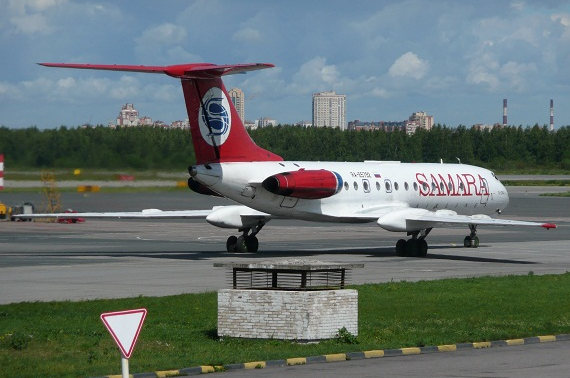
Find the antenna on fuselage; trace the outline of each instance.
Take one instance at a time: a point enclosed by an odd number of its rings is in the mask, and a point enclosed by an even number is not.
[[[461,161],[459,157],[456,157],[456,158],[458,162],[458,164],[461,164]]]

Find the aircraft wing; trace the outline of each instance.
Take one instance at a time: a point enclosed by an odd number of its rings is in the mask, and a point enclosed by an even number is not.
[[[182,210],[166,211],[158,209],[147,209],[135,212],[80,212],[20,214],[13,216],[16,218],[28,219],[37,218],[51,218],[66,219],[89,218],[112,219],[205,219],[210,223],[219,227],[226,228],[243,228],[256,226],[261,221],[267,222],[273,218],[270,214],[264,213],[242,205],[229,205],[225,206],[215,206],[210,210]]]
[[[438,227],[458,225],[478,225],[501,226],[539,226],[547,229],[556,228],[555,224],[549,223],[533,222],[507,219],[493,218],[487,215],[479,214],[470,216],[458,214],[454,211],[450,210],[442,210],[432,211],[424,209],[415,208],[411,208],[404,205],[396,206],[380,206],[368,209],[364,209],[359,212],[350,215],[345,218],[360,220],[376,221],[378,225],[390,231],[410,231]]]
[[[555,224],[504,219],[492,218],[486,215],[474,215],[470,216],[457,214],[451,210],[451,212],[444,210],[442,213],[429,211],[425,214],[420,214],[410,215],[406,217],[406,221],[413,227],[427,228],[427,227],[456,225],[458,224],[467,225],[471,224],[476,225],[503,226],[539,226],[547,229],[556,228]]]
[[[85,212],[81,213],[77,212],[57,213],[44,213],[24,214],[14,215],[14,217],[30,219],[35,218],[59,218],[63,219],[76,218],[114,218],[137,219],[172,219],[205,218],[214,210],[188,210],[166,211],[158,209],[146,209],[136,212]]]

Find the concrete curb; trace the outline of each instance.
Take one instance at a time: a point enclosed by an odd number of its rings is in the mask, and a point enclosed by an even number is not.
[[[413,355],[446,352],[454,352],[461,349],[475,349],[522,345],[570,340],[570,334],[561,334],[559,335],[548,335],[515,339],[453,344],[445,345],[379,350],[373,350],[358,352],[352,352],[314,356],[291,358],[280,360],[257,361],[219,366],[200,366],[185,368],[177,370],[160,371],[145,373],[131,374],[130,377],[137,378],[159,378],[179,376],[186,376],[204,374],[239,369],[257,369],[311,364],[318,363],[324,363],[344,361],[407,355]],[[98,378],[121,378],[121,375],[109,375]]]

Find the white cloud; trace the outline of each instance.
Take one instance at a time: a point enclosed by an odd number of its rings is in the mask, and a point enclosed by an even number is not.
[[[340,82],[340,73],[335,65],[326,65],[326,59],[322,57],[316,57],[302,64],[300,68],[293,76],[293,81],[289,87],[292,93],[308,93],[323,90],[328,90],[336,88]]]
[[[472,58],[469,66],[469,70],[466,79],[467,83],[487,86],[492,91],[496,90],[499,85],[499,79],[496,73],[500,66],[498,62],[489,54],[487,53]]]
[[[570,25],[570,15],[568,14],[555,14],[551,16],[551,20],[555,22],[559,22],[562,26],[567,27],[569,27]]]
[[[486,86],[489,91],[494,92],[500,90],[511,90],[520,92],[527,88],[527,79],[528,75],[538,70],[535,63],[521,63],[511,60],[501,65],[490,53],[486,53],[473,59],[469,67],[466,81],[471,84]]]
[[[21,14],[26,13],[28,9],[33,12],[40,12],[45,11],[50,8],[58,6],[67,2],[67,0],[9,0],[9,9],[10,9]]]
[[[187,31],[184,27],[170,23],[167,23],[146,29],[139,37],[135,39],[136,44],[135,51],[139,58],[146,62],[163,62],[166,64],[175,64],[185,62],[193,62],[202,61],[201,57],[186,50],[184,46],[188,44],[188,35]]]
[[[528,75],[533,72],[537,70],[535,63],[520,63],[512,61],[509,61],[502,66],[500,70],[501,76],[504,77],[508,85],[514,90],[519,92],[524,90],[527,86],[526,84]]]
[[[256,29],[250,27],[246,27],[237,31],[232,37],[233,41],[248,42],[257,42],[262,40],[262,36],[260,32]]]
[[[524,10],[526,4],[522,1],[512,1],[510,5],[512,9],[514,9],[518,11],[520,11]]]
[[[408,77],[416,79],[420,79],[425,76],[429,68],[429,65],[427,61],[420,59],[417,55],[412,52],[407,52],[398,58],[392,65],[389,70],[389,75],[393,77]]]
[[[567,40],[570,39],[570,14],[565,13],[561,13],[559,14],[555,14],[551,16],[551,21],[552,21],[559,24],[563,27],[564,32],[563,30],[562,38]]]
[[[17,16],[11,18],[10,20],[13,25],[18,32],[25,34],[44,33],[48,33],[52,31],[52,28],[48,24],[46,17],[40,14],[33,14],[29,15]]]
[[[69,77],[68,78],[60,79],[57,82],[57,87],[64,89],[68,89],[72,88],[76,85],[76,81],[75,78]]]
[[[388,91],[382,88],[374,88],[370,91],[370,95],[371,95],[374,97],[385,98],[389,98],[390,96],[390,95]]]
[[[50,33],[54,30],[45,14],[53,8],[58,7],[66,3],[68,0],[10,0],[8,8],[4,10],[9,14],[9,20],[17,33],[28,34],[46,34]]]
[[[173,45],[181,43],[185,41],[187,35],[186,31],[183,27],[170,23],[166,23],[161,25],[150,28],[144,31],[140,37],[136,40],[138,44],[142,45],[149,44],[160,44]]]

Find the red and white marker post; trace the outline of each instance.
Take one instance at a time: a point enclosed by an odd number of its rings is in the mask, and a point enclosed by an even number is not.
[[[128,360],[132,353],[148,311],[144,308],[139,309],[111,312],[101,314],[100,317],[109,332],[115,341],[121,352],[122,378],[129,378],[129,367]]]
[[[4,188],[4,154],[0,154],[0,190],[3,190]]]

